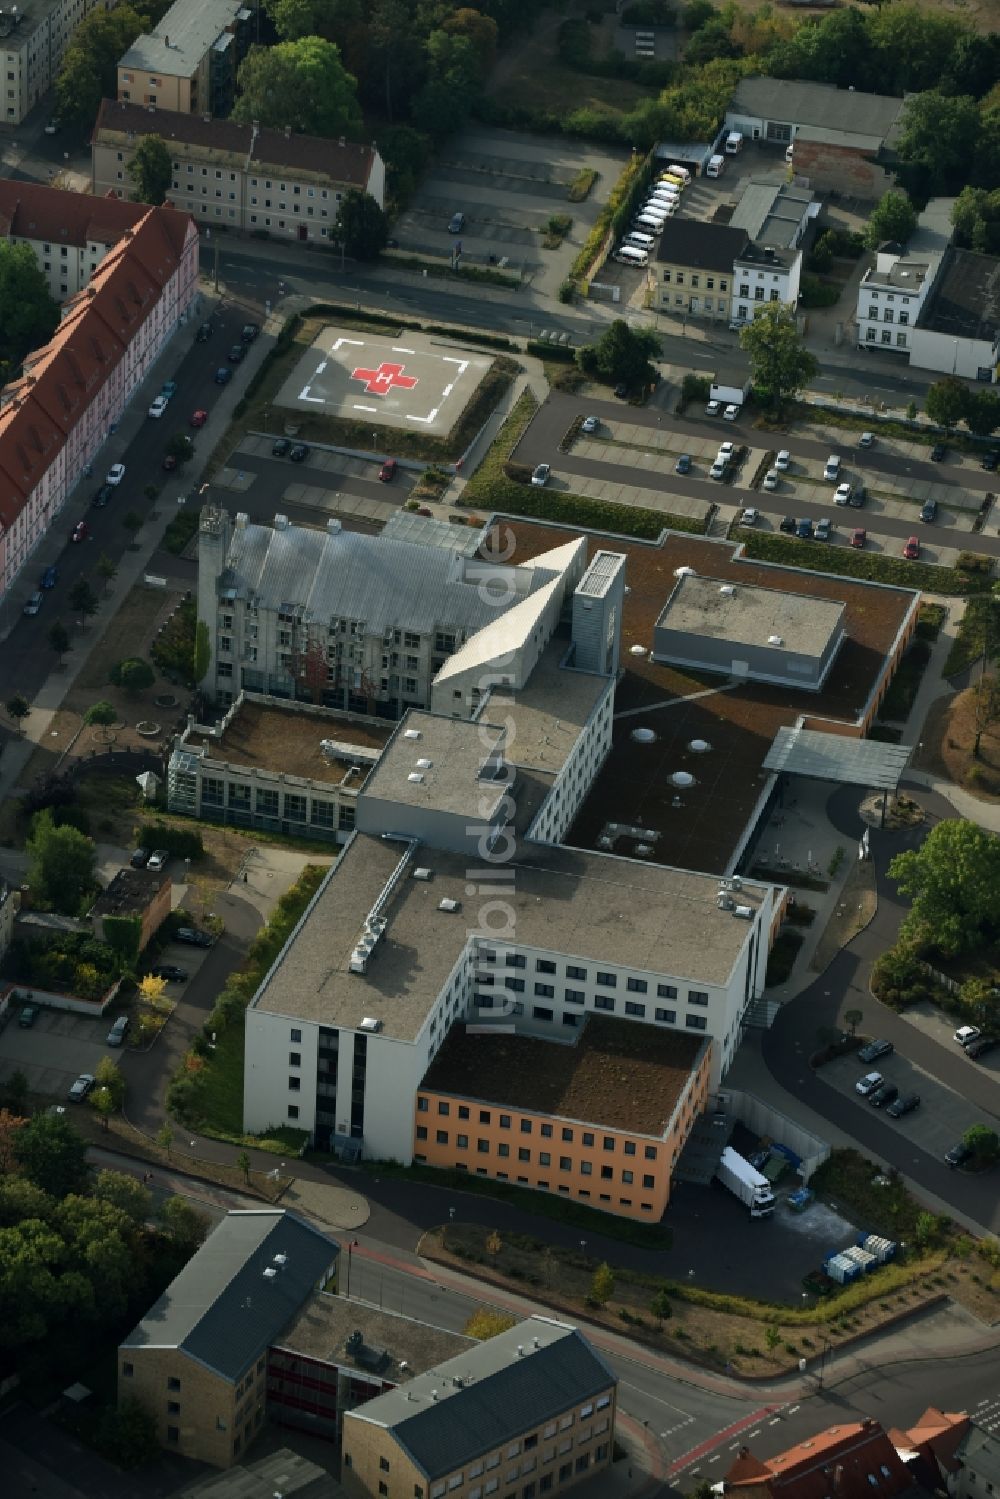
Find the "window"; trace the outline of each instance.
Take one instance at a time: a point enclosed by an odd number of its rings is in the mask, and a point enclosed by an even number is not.
[[[550,960],[544,960],[538,959],[535,965],[536,971],[540,973],[552,974],[556,974],[556,964]]]
[[[544,998],[554,998],[555,992],[554,986],[550,984],[536,982],[534,986],[534,992],[536,996]]]
[[[122,1368],[123,1377],[128,1377],[130,1378],[134,1376],[134,1365],[130,1362],[124,1362]]]
[[[428,1137],[428,1131],[426,1126],[417,1126],[416,1135],[418,1140],[426,1140]]]
[[[551,1163],[551,1155],[547,1152],[541,1152],[539,1155],[539,1162],[540,1166],[548,1167]]]
[[[568,988],[564,990],[564,1001],[569,1004],[580,1005],[584,1005],[585,1001],[585,996],[584,991]]]
[[[297,1067],[301,1065],[301,1053],[295,1052],[289,1053],[289,1066]]]
[[[499,1114],[499,1128],[509,1130],[511,1127],[511,1116],[508,1114]]]
[[[290,1041],[294,1043],[300,1043],[302,1038],[302,1033],[300,1028],[290,1028]]]
[[[447,1131],[443,1130],[436,1130],[436,1143],[442,1145],[447,1145],[449,1137]]]
[[[288,1105],[287,1110],[287,1117],[294,1120],[299,1118],[299,1107],[295,1105]]]
[[[604,1180],[611,1180],[613,1177],[613,1172],[611,1167],[607,1166],[601,1166],[601,1178]]]
[[[707,1030],[707,1017],[696,1015],[688,1015],[685,1022],[686,1028],[703,1031]]]
[[[500,1143],[498,1146],[498,1155],[502,1158],[510,1156],[510,1146],[504,1143]]]
[[[167,1440],[170,1445],[177,1445],[179,1442],[179,1428],[174,1425],[168,1425],[166,1429]],[[239,1438],[234,1445],[234,1454],[238,1449]]]
[[[633,1001],[625,1001],[625,1013],[627,1016],[640,1017],[645,1017],[646,1005]]]
[[[604,972],[598,971],[596,975],[596,983],[605,987],[612,988],[616,987],[617,981],[617,976],[610,972]]]
[[[468,1149],[468,1136],[464,1134],[458,1134],[456,1137],[456,1147],[459,1149]]]
[[[553,1132],[553,1127],[549,1124],[543,1123],[540,1127],[540,1132],[543,1138],[552,1138]]]
[[[634,1180],[634,1176],[632,1170],[622,1170],[622,1180],[623,1184],[632,1184]]]
[[[462,1120],[468,1120],[470,1117],[470,1111],[468,1107],[464,1106],[459,1106],[458,1111],[458,1117]]]
[[[572,965],[567,965],[566,972],[567,978],[583,981],[587,981],[587,969]]]
[[[704,991],[688,990],[688,1004],[707,1006],[709,999],[708,993]]]
[[[529,1119],[521,1119],[520,1124],[520,1132],[524,1134],[530,1134],[532,1131],[532,1121]]]
[[[388,1486],[383,1480],[380,1480],[378,1486],[379,1495],[384,1496],[388,1496],[389,1491]]]
[[[389,1460],[381,1455],[379,1463],[380,1470],[386,1472],[390,1471],[390,1467]]]
[[[628,977],[626,987],[629,992],[646,994],[648,987],[647,981],[631,977]]]
[[[615,1001],[613,996],[599,994],[595,996],[595,1008],[600,1010],[609,1011],[614,1011],[615,1007]]]
[[[504,987],[511,992],[522,993],[525,991],[525,979],[509,977],[504,980]]]
[[[448,1116],[450,1113],[450,1104],[446,1101],[439,1101],[437,1111],[439,1116]]]
[[[553,1018],[553,1011],[550,1007],[538,1006],[533,1006],[533,1017],[545,1021],[551,1021]]]
[[[562,1171],[568,1172],[572,1170],[572,1159],[567,1156],[561,1156],[559,1160],[559,1169]]]
[[[521,1162],[530,1162],[530,1150],[523,1148],[519,1148],[518,1153],[518,1160]]]
[[[428,1112],[429,1104],[427,1097],[418,1097],[417,1104],[417,1108],[419,1112]]]
[[[176,1392],[180,1391],[181,1387],[181,1382],[179,1378],[172,1376],[167,1376],[167,1386],[168,1390]]]
[[[676,1020],[676,1010],[656,1007],[655,1012],[655,1018],[657,1022],[669,1024],[673,1024]]]
[[[291,1076],[288,1080],[289,1091],[301,1091],[301,1078],[297,1076]]]
[[[477,1141],[477,1151],[481,1154],[489,1154],[489,1143],[488,1139],[480,1138]]]

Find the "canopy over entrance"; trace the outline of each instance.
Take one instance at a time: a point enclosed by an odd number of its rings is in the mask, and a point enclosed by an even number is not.
[[[764,768],[771,771],[894,792],[911,756],[913,745],[897,745],[866,739],[861,739],[792,726],[779,729],[764,761]]]

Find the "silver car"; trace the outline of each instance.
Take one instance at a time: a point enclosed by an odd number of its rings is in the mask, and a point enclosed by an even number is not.
[[[84,1073],[79,1076],[68,1091],[68,1100],[74,1102],[82,1102],[94,1085],[96,1080],[93,1074]]]

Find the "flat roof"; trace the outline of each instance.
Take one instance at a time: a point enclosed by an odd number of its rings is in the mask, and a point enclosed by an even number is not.
[[[554,775],[559,772],[575,745],[594,708],[610,685],[610,678],[561,666],[569,644],[564,638],[553,637],[532,672],[527,685],[516,691],[495,687],[486,701],[482,714],[487,720],[505,724],[507,728],[506,756],[512,764]]]
[[[738,258],[748,242],[747,230],[719,223],[683,218],[673,218],[658,242],[656,257],[658,262],[672,265],[676,264],[708,271],[732,272],[733,262]]]
[[[908,290],[916,294],[922,285],[929,271],[931,262],[927,260],[917,260],[907,257],[900,257],[886,270],[879,270],[875,267],[870,268],[862,279],[862,286],[890,287],[894,289]]]
[[[678,579],[656,623],[656,627],[749,646],[780,649],[782,644],[800,655],[820,658],[840,626],[846,609],[844,603],[764,586],[689,573]]]
[[[866,739],[857,739],[794,726],[780,728],[764,762],[765,768],[774,771],[878,789],[895,790],[912,754],[914,746],[890,744]]]
[[[118,61],[118,68],[148,71],[173,76],[189,76],[195,72],[206,53],[223,31],[232,26],[247,0],[176,0],[152,32],[141,34]]]
[[[780,727],[795,724],[802,715],[855,724],[881,675],[885,657],[919,598],[919,592],[745,559],[738,543],[667,532],[662,541],[647,543],[504,516],[503,524],[520,561],[574,536],[584,535],[591,552],[611,546],[627,554],[621,673],[616,691],[613,747],[567,837],[577,845],[594,849],[608,822],[634,824],[660,833],[652,856],[670,865],[726,873],[736,844],[763,790],[763,762]],[[701,574],[843,602],[846,634],[820,692],[760,683],[727,683],[723,691],[717,676],[650,660],[654,629],[681,565]],[[692,791],[679,794],[670,777],[680,769],[698,778]],[[631,735],[639,727],[652,729],[654,741],[638,742]],[[633,852],[636,842],[624,838],[614,844],[617,853]],[[712,750],[699,754],[689,749],[693,740],[709,743]]]
[[[170,875],[165,871],[122,867],[115,875],[96,900],[92,908],[93,914],[101,916],[111,916],[143,912],[163,886],[170,882]]]
[[[421,847],[411,856],[403,842],[356,833],[317,893],[307,919],[287,945],[252,1004],[262,1011],[346,1029],[357,1028],[365,1017],[378,1018],[387,1036],[415,1040],[470,936],[469,919],[461,907],[468,899],[468,856]],[[718,877],[579,849],[522,842],[512,867],[515,877],[502,888],[518,947],[536,948],[718,986],[726,984],[749,936],[750,924],[717,907]],[[392,879],[395,886],[379,913],[387,923],[362,975],[350,970],[350,960],[368,916]],[[739,903],[759,910],[770,887],[744,880]],[[413,868],[430,868],[431,879],[413,879]],[[456,904],[457,910],[441,910],[444,897]]]
[[[815,196],[811,190],[794,185],[779,177],[769,178],[752,178],[746,185],[730,220],[731,227],[745,230],[752,240],[768,245],[787,249],[793,245],[804,215]]]
[[[523,1111],[661,1138],[707,1041],[705,1037],[636,1025],[630,1021],[592,1013],[571,1042],[495,1031],[476,1031],[456,1023],[451,1029],[421,1083],[421,1091],[450,1094]]]
[[[953,248],[946,252],[941,270],[917,319],[918,328],[945,335],[994,343],[1000,330],[1000,257]]]
[[[473,722],[411,709],[401,720],[366,785],[366,795],[412,806],[424,806],[469,818],[478,824],[490,819],[485,809],[491,788],[497,803],[507,792],[506,782],[479,775],[493,755],[503,753],[505,733],[503,726],[484,720]]]
[[[321,1292],[313,1296],[275,1342],[275,1346],[327,1363],[401,1383],[471,1346],[473,1339],[396,1313],[384,1311],[340,1295]],[[348,1346],[348,1340],[360,1332],[362,1344]]]
[[[349,747],[380,752],[393,732],[394,724],[372,725],[347,714],[277,706],[245,698],[237,703],[231,718],[227,714],[221,736],[190,731],[184,736],[183,749],[204,749],[210,757],[235,765],[242,765],[340,785],[354,760]],[[346,747],[344,753],[322,751],[321,743],[324,739]],[[352,780],[351,788],[357,791],[364,782],[364,776]],[[362,770],[367,773],[371,756],[361,757]]]

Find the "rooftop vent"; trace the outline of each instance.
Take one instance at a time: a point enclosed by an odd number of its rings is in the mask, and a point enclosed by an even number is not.
[[[695,784],[695,777],[688,772],[684,771],[678,771],[673,773],[670,777],[672,784],[680,788],[689,788]]]
[[[730,894],[725,890],[720,890],[717,895],[716,903],[719,910],[734,910],[735,906],[735,902]]]
[[[360,1023],[358,1029],[367,1033],[379,1033],[382,1027],[382,1023],[380,1019],[373,1017],[364,1017]]]
[[[412,741],[418,741],[421,737],[421,731],[414,728],[410,728],[403,731],[403,738]]]
[[[458,912],[461,908],[461,902],[455,900],[446,896],[439,902],[438,909],[445,912],[453,913]]]
[[[276,1279],[278,1271],[272,1266],[268,1266],[263,1272],[263,1278],[271,1280]]]
[[[784,644],[783,638],[779,635],[773,634],[768,637],[768,644],[772,646],[779,647]]]
[[[754,914],[753,908],[746,905],[735,905],[733,911],[734,916],[747,920],[752,919]]]
[[[433,763],[432,760],[426,757],[421,757],[416,762],[416,768],[424,770],[431,768]]]
[[[727,597],[731,597],[735,595],[735,586],[727,583],[728,584],[722,584],[719,588],[720,595]]]
[[[279,1267],[284,1267],[287,1262],[287,1255],[280,1251],[273,1256],[273,1264]]]
[[[289,525],[289,520],[287,515],[279,513],[274,515],[273,526],[274,530],[281,530],[288,529]]]
[[[674,570],[674,577],[681,578],[687,576],[697,576],[695,569],[687,565],[683,565]]]
[[[340,519],[331,517],[327,519],[326,528],[329,534],[338,534],[342,529],[342,523]]]
[[[711,751],[711,744],[707,741],[703,739],[694,739],[688,743],[688,749],[692,752],[698,754],[703,754]]]
[[[423,774],[420,772],[411,772],[407,778],[409,783],[419,784],[423,782],[424,778]]]
[[[432,870],[427,867],[418,867],[413,870],[412,874],[412,878],[422,881],[429,881],[432,877]]]

